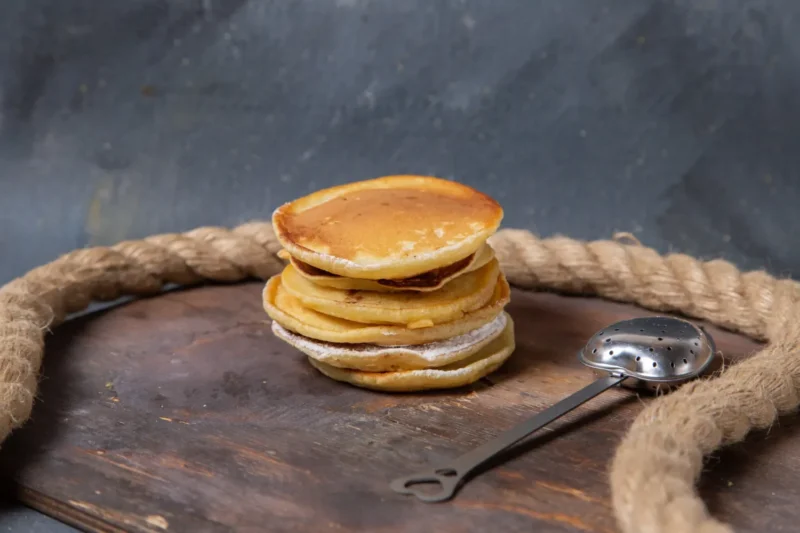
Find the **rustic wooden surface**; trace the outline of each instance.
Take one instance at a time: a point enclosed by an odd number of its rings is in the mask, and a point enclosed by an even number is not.
[[[223,287],[206,287],[139,301],[65,324],[49,340],[40,398],[31,423],[13,436],[0,456],[4,470],[18,481],[20,496],[29,504],[90,531],[394,531],[476,531],[615,532],[605,472],[616,444],[645,399],[625,390],[609,391],[528,442],[505,464],[473,480],[450,503],[427,505],[389,491],[389,480],[456,456],[589,383],[593,374],[576,362],[575,352],[595,330],[613,321],[647,313],[634,308],[597,300],[515,291],[510,309],[516,321],[518,348],[506,367],[466,390],[416,395],[390,395],[361,390],[329,380],[312,369],[301,355],[273,338],[260,305],[260,283]],[[714,513],[738,526],[737,531],[790,531],[799,518],[795,478],[800,467],[795,420],[789,419],[710,460],[700,490]],[[755,343],[711,328],[727,358],[738,359],[753,352]]]

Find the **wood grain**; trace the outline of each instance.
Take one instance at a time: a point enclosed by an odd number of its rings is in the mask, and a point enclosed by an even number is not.
[[[592,372],[576,362],[575,353],[591,334],[612,321],[648,314],[635,308],[598,300],[514,291],[510,309],[516,323],[518,348],[505,367],[490,377],[462,390],[424,394],[392,395],[366,391],[329,380],[309,366],[302,355],[272,337],[260,303],[261,283],[222,287],[206,287],[138,301],[67,323],[49,339],[42,390],[31,423],[10,438],[0,459],[5,472],[17,481],[23,501],[88,531],[189,531],[193,532],[262,531],[478,531],[615,532],[605,471],[617,443],[646,398],[625,390],[613,390],[588,403],[526,443],[502,465],[469,482],[452,502],[432,505],[420,503],[388,490],[392,478],[459,455],[592,381]],[[743,531],[791,530],[795,519],[796,478],[800,463],[792,438],[800,426],[792,419],[710,459],[700,489],[714,512]],[[728,361],[748,356],[758,345],[738,336],[710,328]]]

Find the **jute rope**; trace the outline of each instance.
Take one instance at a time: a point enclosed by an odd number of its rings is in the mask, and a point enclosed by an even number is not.
[[[662,255],[644,246],[613,241],[582,242],[562,237],[539,239],[527,231],[505,229],[490,239],[510,282],[522,288],[595,295],[664,312],[678,312],[769,342],[761,352],[710,380],[695,381],[672,393],[649,402],[634,422],[616,452],[609,472],[613,504],[620,527],[626,533],[721,533],[733,530],[710,516],[694,488],[705,456],[723,445],[742,440],[751,429],[768,427],[779,415],[794,410],[800,403],[800,324],[800,284],[787,280],[778,280],[763,272],[742,273],[729,263],[721,260],[702,262],[685,255]],[[159,235],[113,246],[76,250],[0,288],[0,442],[29,418],[36,392],[46,330],[95,301],[110,301],[125,295],[155,294],[167,284],[191,285],[206,280],[233,282],[249,278],[268,278],[283,267],[276,255],[280,247],[269,224],[256,222],[233,228],[201,228],[182,234]]]

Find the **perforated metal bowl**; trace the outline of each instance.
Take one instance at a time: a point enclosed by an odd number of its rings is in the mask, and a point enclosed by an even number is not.
[[[688,321],[671,317],[648,317],[622,321],[611,325],[595,334],[578,354],[581,362],[597,371],[630,377],[623,382],[622,386],[655,390],[677,386],[709,371],[715,358],[716,348],[713,338],[700,327]]]

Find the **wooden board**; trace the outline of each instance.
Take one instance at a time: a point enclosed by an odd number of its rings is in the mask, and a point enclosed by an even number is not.
[[[389,480],[459,455],[587,384],[594,376],[576,361],[575,353],[592,333],[610,322],[646,313],[638,309],[597,300],[515,291],[510,310],[516,321],[518,350],[502,370],[465,390],[398,396],[367,391],[329,380],[312,369],[303,356],[272,337],[260,303],[261,283],[222,287],[206,287],[142,300],[68,323],[49,339],[40,398],[30,424],[12,436],[0,456],[4,470],[18,482],[20,497],[29,504],[89,531],[253,532],[258,531],[472,531],[615,532],[605,471],[614,449],[644,400],[625,390],[613,390],[587,404],[525,445],[510,461],[470,482],[452,502],[426,505],[388,490]],[[791,418],[710,460],[700,490],[714,513],[736,525],[739,531],[790,531],[800,516],[796,503],[800,448],[792,438],[800,424]],[[744,357],[757,347],[753,342],[711,328],[728,358]]]

